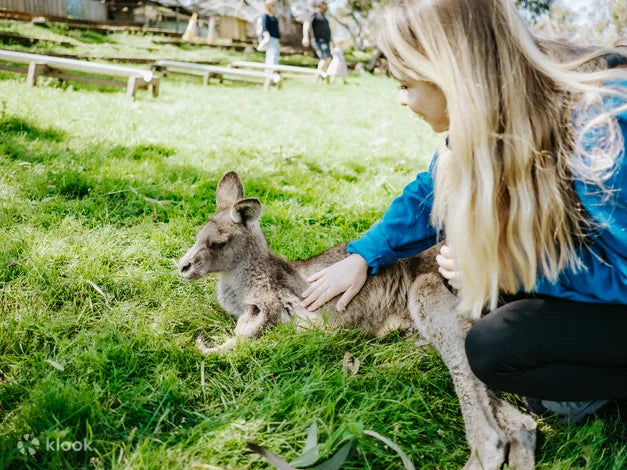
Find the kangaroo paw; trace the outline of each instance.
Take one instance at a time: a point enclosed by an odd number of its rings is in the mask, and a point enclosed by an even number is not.
[[[509,436],[510,442],[510,447],[508,459],[509,466],[518,470],[533,470],[535,466],[536,432],[536,423],[531,416],[526,415],[522,415],[519,427],[515,434]]]
[[[510,445],[509,449],[508,462],[509,466],[518,470],[532,470],[535,466],[536,429],[537,425],[534,419],[529,415],[523,413],[510,404],[498,398],[492,396],[492,404],[495,411],[496,418],[499,424],[506,434]]]
[[[494,448],[481,451],[477,449],[471,449],[471,455],[462,470],[500,470],[504,462],[504,454],[506,449],[502,448],[501,449],[494,447]]]
[[[497,433],[493,433],[488,430],[484,430],[480,439],[469,439],[469,444],[471,448],[470,456],[462,470],[500,470],[506,460],[508,443],[499,437]],[[475,445],[472,445],[472,441],[475,441]],[[476,441],[482,441],[479,443]]]
[[[233,349],[236,343],[237,339],[235,338],[230,338],[226,340],[223,344],[215,347],[208,347],[204,341],[205,337],[203,333],[202,333],[196,338],[195,342],[196,348],[203,354],[210,354],[222,352]]]
[[[198,350],[202,353],[204,354],[208,354],[212,349],[207,346],[204,341],[205,337],[204,333],[200,333],[197,337],[195,341],[195,345]]]

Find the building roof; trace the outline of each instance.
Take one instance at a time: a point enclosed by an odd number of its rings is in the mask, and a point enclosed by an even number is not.
[[[188,15],[190,15],[194,12],[188,7],[177,0],[116,0],[115,3],[110,2],[106,2],[107,6],[112,6],[119,10],[125,7],[131,9],[142,7],[146,5],[154,5],[163,7],[174,11],[177,10]]]
[[[199,1],[195,1],[190,7],[204,17],[215,16],[229,16],[239,18],[248,21],[254,21],[256,17],[262,13],[258,6],[249,5],[245,0],[201,0]]]
[[[177,0],[144,0],[148,3],[158,4],[159,5],[171,9],[177,9],[190,15],[194,12],[187,7],[183,5]]]

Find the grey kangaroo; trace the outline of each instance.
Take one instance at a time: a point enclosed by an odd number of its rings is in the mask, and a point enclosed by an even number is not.
[[[257,337],[268,327],[285,322],[295,322],[298,327],[342,326],[359,328],[380,337],[397,328],[411,335],[419,335],[437,349],[450,372],[460,404],[471,454],[464,470],[497,470],[506,462],[513,468],[532,469],[535,465],[536,423],[532,418],[496,396],[472,374],[465,354],[464,339],[471,322],[456,311],[456,297],[447,289],[439,275],[435,258],[438,247],[434,247],[408,259],[402,259],[369,277],[361,290],[343,312],[336,312],[333,300],[327,304],[326,313],[310,312],[300,305],[300,294],[308,285],[304,278],[346,257],[346,245],[339,245],[307,260],[288,261],[271,252],[260,226],[261,204],[257,199],[245,198],[242,182],[236,172],[229,172],[222,177],[216,189],[217,210],[197,235],[195,243],[179,262],[180,275],[188,279],[196,279],[210,273],[218,274],[217,295],[220,305],[237,320],[234,336],[221,345],[211,348],[205,345],[202,334],[195,342],[201,353],[207,354],[225,351],[235,346],[237,341]]]

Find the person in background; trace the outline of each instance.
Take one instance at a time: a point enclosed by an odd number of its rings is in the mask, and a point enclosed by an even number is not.
[[[333,84],[338,77],[342,79],[345,84],[347,83],[346,78],[348,74],[348,70],[344,55],[343,49],[337,46],[332,48],[332,59],[327,71],[328,76]]]
[[[269,65],[273,64],[278,66],[280,53],[279,42],[280,36],[279,23],[278,19],[275,15],[275,0],[265,0],[265,5],[266,11],[261,19],[262,29],[262,39],[259,45],[258,49],[266,52],[266,58],[265,63]]]
[[[319,74],[317,78],[325,78],[330,63],[332,58],[330,45],[331,41],[331,30],[328,20],[325,15],[327,8],[327,4],[326,0],[310,0],[309,5],[312,10],[308,15],[303,25],[303,34],[302,45],[307,48],[312,45],[320,61],[318,65]],[[313,43],[310,39],[313,32]]]
[[[207,41],[206,41],[208,45],[216,45],[217,43],[217,36],[216,21],[213,17],[209,19],[208,26]]]
[[[195,39],[196,31],[198,23],[198,14],[194,13],[189,20],[188,25],[185,32],[182,37],[182,41],[191,42]]]

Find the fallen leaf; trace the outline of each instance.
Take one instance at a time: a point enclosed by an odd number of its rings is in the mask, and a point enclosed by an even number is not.
[[[315,421],[309,428],[304,450],[300,456],[290,462],[290,465],[297,467],[307,467],[315,464],[319,457],[319,453],[317,435],[317,424]]]
[[[50,359],[46,359],[45,362],[46,362],[56,369],[60,371],[64,371],[65,369],[63,365],[58,362],[54,361]]]
[[[209,470],[227,470],[226,468],[222,467],[220,467],[208,464],[198,463],[192,463],[191,468],[195,468]]]
[[[172,201],[163,200],[159,200],[149,197],[143,195],[139,193],[136,189],[131,186],[129,186],[129,188],[132,192],[138,196],[143,198],[146,201],[151,204],[154,204],[162,206],[167,206]]]
[[[264,457],[268,462],[279,470],[297,470],[290,465],[284,460],[280,457],[268,450],[252,442],[248,442],[247,445],[249,449],[258,454]]]
[[[364,434],[375,438],[379,440],[384,443],[396,452],[400,457],[404,465],[406,470],[416,470],[413,464],[406,454],[404,453],[396,443],[374,431],[368,430],[363,431]]]
[[[343,360],[342,369],[344,375],[351,375],[355,376],[358,372],[360,367],[360,360],[352,355],[350,352],[345,352]]]
[[[89,280],[87,280],[85,281],[97,291],[105,300],[106,301],[108,301],[107,296],[101,288],[99,287],[93,282]]]

